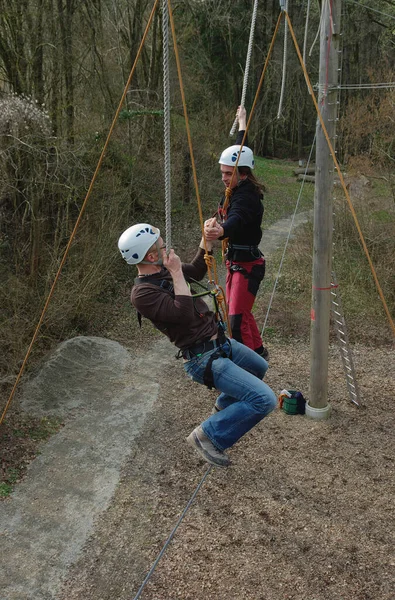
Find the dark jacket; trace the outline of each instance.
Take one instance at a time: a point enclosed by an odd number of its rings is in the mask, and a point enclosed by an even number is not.
[[[258,246],[262,237],[261,224],[264,211],[261,192],[256,187],[250,180],[245,179],[233,190],[227,210],[226,220],[222,224],[224,231],[224,238],[228,237],[230,243],[234,244],[243,245]],[[222,199],[220,206],[224,203]]]

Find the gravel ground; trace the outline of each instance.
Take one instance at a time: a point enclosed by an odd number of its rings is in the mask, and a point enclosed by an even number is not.
[[[190,431],[210,413],[217,394],[189,381],[171,349],[164,357],[163,347],[150,337],[147,344],[144,328],[137,333],[132,352],[139,357],[127,383],[132,388],[139,388],[145,376],[158,385],[158,397],[141,430],[131,443],[118,485],[107,508],[96,517],[83,549],[69,567],[62,582],[52,581],[53,593],[44,598],[54,600],[161,600],[391,600],[395,597],[394,516],[394,352],[388,347],[374,348],[358,345],[352,349],[363,406],[359,408],[350,403],[338,349],[331,346],[328,377],[331,418],[326,421],[312,421],[303,416],[291,416],[277,410],[245,436],[229,452],[233,465],[227,469],[209,468],[184,441]],[[308,397],[310,352],[308,344],[301,341],[286,345],[272,340],[269,347],[271,358],[267,381],[277,394],[284,388],[301,390]],[[144,588],[138,592],[195,491],[202,482],[201,488]],[[20,600],[45,600],[33,592],[28,596],[14,596]],[[119,336],[108,333],[107,337],[122,341]],[[126,335],[123,322],[118,327]]]
[[[312,421],[303,416],[290,416],[278,410],[258,425],[228,452],[234,464],[227,469],[212,468],[207,475],[207,467],[185,443],[185,437],[211,410],[216,394],[186,379],[179,362],[173,361],[161,374],[161,395],[155,410],[135,444],[110,508],[99,520],[80,560],[73,567],[58,600],[123,600],[135,598],[142,583],[198,485],[207,476],[196,498],[139,597],[148,600],[199,599],[232,600],[391,600],[395,597],[394,516],[394,353],[389,349],[371,349],[357,345],[354,349],[355,365],[363,402],[362,409],[350,403],[337,347],[331,348],[329,369],[331,417],[328,421]],[[309,350],[305,343],[291,345],[272,345],[267,381],[277,393],[284,388],[308,391],[309,369]]]

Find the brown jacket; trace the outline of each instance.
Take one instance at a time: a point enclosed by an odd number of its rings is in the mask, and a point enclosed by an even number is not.
[[[144,278],[144,282],[135,284],[131,293],[131,302],[138,312],[152,322],[154,326],[162,332],[180,349],[185,349],[199,342],[207,340],[217,333],[218,328],[215,315],[208,307],[204,299],[181,295],[176,295],[165,286],[172,286],[172,277],[166,268],[162,267],[160,272]],[[206,273],[207,269],[204,259],[204,250],[200,248],[191,263],[183,263],[182,268],[186,281],[190,282],[192,278],[197,281],[201,280]],[[162,287],[150,282],[155,280],[167,282]]]

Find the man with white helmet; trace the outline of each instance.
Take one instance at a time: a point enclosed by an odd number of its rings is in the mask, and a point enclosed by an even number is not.
[[[267,362],[247,347],[227,338],[216,314],[209,309],[205,301],[199,296],[194,296],[189,283],[202,279],[206,273],[205,253],[203,239],[192,263],[183,263],[172,248],[167,255],[159,230],[146,222],[129,227],[119,238],[118,246],[124,260],[131,265],[136,265],[138,273],[131,294],[131,302],[140,315],[147,318],[174,343],[179,350],[178,357],[183,358],[185,371],[191,379],[220,391],[212,415],[192,431],[187,440],[202,458],[213,465],[227,467],[230,461],[225,451],[275,408],[277,401],[275,394],[262,380],[268,367]],[[207,250],[211,253],[211,242],[206,242]]]
[[[254,158],[252,150],[246,145],[241,146],[246,124],[246,112],[244,107],[239,107],[237,113],[239,124],[238,143],[227,148],[222,153],[219,161],[223,183],[231,192],[229,204],[224,195],[217,210],[217,216],[205,222],[205,235],[208,240],[227,240],[226,264],[227,268],[226,293],[230,321],[233,337],[268,360],[268,350],[263,346],[262,339],[253,314],[252,309],[259,286],[265,275],[265,261],[259,247],[262,236],[261,224],[264,210],[263,203],[263,187],[251,172],[254,168]]]

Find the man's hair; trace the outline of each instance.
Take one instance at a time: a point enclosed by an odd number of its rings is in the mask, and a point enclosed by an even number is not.
[[[146,258],[147,255],[153,252],[157,251],[157,247],[156,242],[148,249],[144,258]]]

